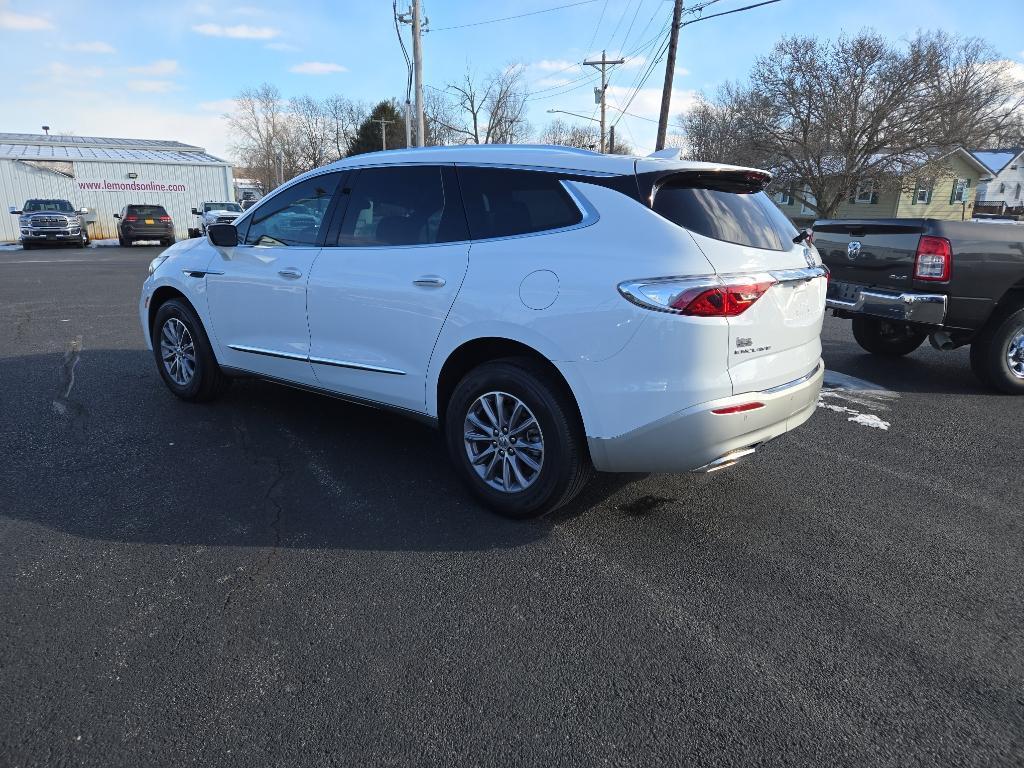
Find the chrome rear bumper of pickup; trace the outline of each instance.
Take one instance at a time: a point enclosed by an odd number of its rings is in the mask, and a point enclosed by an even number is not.
[[[941,325],[945,318],[947,307],[947,297],[943,295],[904,292],[900,293],[871,290],[861,290],[856,300],[851,302],[833,298],[826,298],[826,306],[829,308],[881,317],[886,319],[935,325]]]

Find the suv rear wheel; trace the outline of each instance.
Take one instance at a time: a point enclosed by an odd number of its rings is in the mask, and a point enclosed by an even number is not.
[[[903,356],[917,349],[927,337],[926,332],[916,330],[905,324],[891,322],[878,318],[859,316],[852,319],[852,328],[855,339],[861,347],[872,354],[891,357]]]
[[[1009,394],[1024,394],[1024,306],[1005,317],[1000,321],[995,321],[983,330],[971,345],[970,356],[973,372],[986,384]]]
[[[197,315],[187,303],[179,299],[170,299],[160,306],[156,313],[152,329],[152,345],[160,375],[171,392],[183,400],[199,402],[215,399],[230,385],[230,379],[221,371],[214,357],[209,340]]]
[[[448,403],[445,419],[445,432],[449,453],[459,475],[477,497],[490,508],[507,517],[522,519],[547,513],[567,503],[578,494],[593,472],[582,428],[574,405],[543,365],[529,358],[508,358],[486,363],[469,372],[457,386]]]

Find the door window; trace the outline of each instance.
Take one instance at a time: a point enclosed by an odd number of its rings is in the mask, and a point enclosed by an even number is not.
[[[278,193],[258,207],[249,218],[248,228],[244,235],[244,243],[248,245],[269,246],[314,246],[318,244],[322,225],[338,184],[339,174],[331,173],[310,178],[293,185]]]
[[[360,170],[352,189],[338,237],[338,246],[359,247],[425,245],[467,240],[465,216],[456,194],[447,194],[441,168],[436,166],[395,166]]]

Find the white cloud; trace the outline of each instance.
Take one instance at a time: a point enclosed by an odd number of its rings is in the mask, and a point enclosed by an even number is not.
[[[60,82],[79,80],[83,78],[89,78],[93,79],[103,77],[105,71],[99,67],[73,67],[61,62],[51,62],[45,70],[52,80]]]
[[[232,38],[237,39],[271,39],[279,35],[280,31],[271,27],[256,27],[244,24],[240,25],[228,26],[212,23],[207,23],[193,26],[194,31],[207,36]]]
[[[7,2],[0,2],[0,29],[16,31],[41,31],[53,29],[53,24],[46,18],[42,16],[36,16],[14,13],[3,8]]]
[[[126,83],[130,90],[143,93],[167,93],[176,90],[180,90],[180,86],[169,80],[142,79],[140,80],[131,80]]]
[[[311,75],[325,75],[329,74],[347,72],[347,68],[339,64],[327,62],[305,62],[291,67],[289,71],[293,73]]]
[[[609,85],[608,90],[608,103],[614,106],[611,111],[618,111],[614,107],[625,109],[631,114],[650,119],[655,119],[659,118],[662,92],[662,88],[658,87],[643,88],[630,100],[634,90],[626,86]],[[685,90],[673,89],[670,112],[673,116],[688,109],[696,102],[698,92],[691,90]]]
[[[116,49],[108,43],[100,41],[93,41],[91,42],[79,42],[61,45],[62,50],[84,53],[107,54],[112,54],[116,53]]]
[[[161,77],[176,74],[179,70],[179,66],[177,61],[172,59],[162,59],[154,61],[149,64],[128,68],[129,72],[134,74]]]
[[[298,47],[292,44],[284,42],[273,42],[265,45],[264,47],[271,50],[288,52],[299,51]]]
[[[551,60],[545,59],[529,64],[527,67],[548,72],[565,70],[579,65],[579,63],[573,61],[557,59]]]
[[[573,79],[562,77],[544,77],[531,84],[534,89],[556,88],[568,85],[575,82]]]
[[[220,100],[205,101],[198,104],[199,109],[205,112],[223,114],[233,112],[237,106],[235,99],[222,99]]]

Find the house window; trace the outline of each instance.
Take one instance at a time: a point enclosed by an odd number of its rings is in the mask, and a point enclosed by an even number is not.
[[[801,205],[801,214],[817,214],[813,207],[816,203],[816,197],[811,192],[809,186],[805,186],[803,189]]]
[[[1022,186],[1019,182],[1016,186],[1015,197],[1017,200],[1021,199],[1022,187]]]
[[[950,202],[953,203],[962,203],[967,202],[969,186],[969,179],[959,178],[955,180],[953,187],[953,191]]]
[[[999,191],[1000,193],[1004,193],[1006,191],[1006,187],[1005,183],[1000,183],[999,187]]]
[[[931,203],[932,199],[933,183],[930,181],[919,181],[915,189],[913,203],[916,204],[927,204]]]
[[[862,203],[872,203],[874,199],[874,181],[867,181],[858,184],[855,197],[855,202],[859,204]]]
[[[776,197],[776,202],[780,205],[793,205],[793,187],[787,187],[779,192]]]

